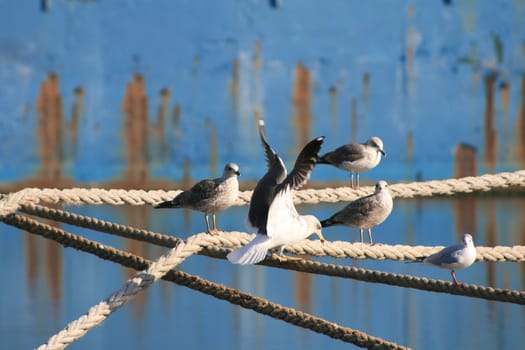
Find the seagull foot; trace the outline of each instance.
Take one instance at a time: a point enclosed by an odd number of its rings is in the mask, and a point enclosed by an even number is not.
[[[215,229],[211,230],[207,230],[209,231],[207,233],[213,236],[215,236],[219,235],[219,230]]]
[[[272,253],[272,257],[273,257],[277,259],[281,262],[292,261],[297,261],[302,260],[302,258],[296,257],[286,256],[282,254],[277,255],[279,254]]]

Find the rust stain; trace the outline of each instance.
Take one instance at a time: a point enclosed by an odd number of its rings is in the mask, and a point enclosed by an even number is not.
[[[407,133],[406,138],[406,149],[405,151],[406,155],[406,160],[409,162],[413,161],[414,149],[414,142],[413,131],[412,133],[411,131]]]
[[[258,38],[255,43],[255,48],[253,66],[255,71],[259,71],[261,69],[262,65],[262,47],[261,42]]]
[[[295,80],[293,90],[293,104],[295,115],[293,119],[297,132],[297,142],[298,148],[301,148],[310,140],[311,136],[310,127],[311,129],[312,118],[310,110],[311,100],[311,89],[312,85],[310,72],[307,67],[306,68],[302,62],[299,62],[296,67],[295,72]]]
[[[310,274],[301,272],[294,272],[294,280],[295,302],[299,309],[305,312],[310,312],[312,304],[312,277]]]
[[[169,88],[162,88],[159,93],[160,97],[160,103],[157,114],[156,120],[152,127],[152,137],[155,142],[159,145],[159,161],[161,162],[166,160],[168,155],[168,144],[166,140],[165,133],[166,121],[168,117],[169,113],[170,102],[171,96],[171,92]]]
[[[333,127],[335,127],[335,126],[337,122],[337,104],[338,90],[336,86],[335,85],[331,85],[329,89],[329,110],[330,120]]]
[[[476,199],[472,197],[468,196],[459,198],[455,202],[454,208],[455,210],[455,219],[457,240],[459,240],[463,233],[473,233],[477,231],[477,224]],[[458,178],[477,175],[477,151],[475,147],[461,142],[455,149],[455,166],[454,177]]]
[[[63,118],[62,101],[62,97],[60,93],[60,84],[58,75],[54,72],[50,72],[47,77],[41,84],[37,100],[37,111],[39,118],[38,132],[40,143],[41,168],[39,171],[39,177],[44,180],[55,182],[59,182],[63,177],[62,157],[63,152],[62,145],[62,122]]]
[[[485,240],[485,245],[494,247],[498,245],[497,240],[496,211],[494,199],[488,197],[484,212],[484,217],[486,217],[485,232],[486,242]],[[487,263],[486,266],[487,282],[489,286],[496,286],[495,269],[495,263]]]
[[[495,116],[494,93],[496,78],[496,74],[489,74],[484,78],[485,86],[485,98],[484,121],[484,161],[492,172],[495,169],[497,158],[497,134],[495,124]]]
[[[520,162],[522,166],[525,166],[525,75],[523,75],[521,81],[520,104],[518,114],[516,120],[517,120],[516,125],[516,142],[515,142],[517,149],[517,154]]]
[[[38,245],[39,237],[31,233],[25,232],[24,235],[24,245],[25,249],[24,254],[26,261],[26,268],[25,270],[26,274],[26,278],[30,287],[32,287],[36,281],[38,276],[38,267],[40,266],[39,262]],[[33,290],[33,288],[30,289]]]
[[[150,225],[150,208],[143,206],[127,206],[125,212],[126,218],[126,222],[129,226],[141,229],[147,229]],[[137,320],[143,320],[144,318],[147,298],[145,293],[137,293],[140,295],[135,295],[132,303],[133,317]],[[132,239],[126,239],[126,250],[132,254],[147,258],[149,255],[148,245],[144,242],[139,241]],[[126,280],[133,277],[138,272],[131,268],[126,268],[122,270]]]
[[[76,151],[76,147],[78,144],[78,130],[79,124],[84,108],[84,100],[85,94],[84,90],[82,86],[78,86],[73,90],[74,96],[74,100],[71,112],[71,117],[69,122],[66,126],[67,133],[71,144],[68,148],[73,150],[73,156],[75,156]]]
[[[364,104],[368,103],[369,99],[370,79],[370,75],[367,71],[363,75],[362,80],[363,98],[362,96]]]
[[[477,176],[477,152],[476,147],[465,143],[461,143],[456,146],[455,152],[455,160],[454,177],[459,178],[469,176]]]
[[[127,166],[126,179],[132,183],[141,184],[145,182],[148,178],[148,169],[147,165],[148,161],[147,147],[148,139],[148,100],[145,90],[145,79],[141,74],[136,73],[131,81],[127,86],[126,91],[122,105],[122,110],[124,114],[125,126],[124,135],[125,133]]]
[[[357,105],[357,101],[354,97],[351,100],[351,139],[351,143],[357,143],[358,141],[357,137],[358,133],[358,122]]]
[[[209,155],[210,153],[209,166],[210,172],[214,178],[218,176],[217,172],[218,168],[218,144],[217,129],[210,119],[205,119],[205,125],[209,128],[210,136],[209,141],[210,139],[210,150]]]
[[[239,93],[240,71],[240,63],[239,59],[234,59],[232,65],[232,70],[229,89],[230,93],[231,103],[237,115],[239,111]]]
[[[54,304],[61,304],[62,296],[62,268],[63,264],[62,260],[62,246],[53,241],[45,239],[44,243],[45,265],[45,271],[46,279],[48,286],[49,294]]]
[[[504,115],[508,113],[510,102],[510,83],[507,81],[505,81],[500,84],[501,103]]]

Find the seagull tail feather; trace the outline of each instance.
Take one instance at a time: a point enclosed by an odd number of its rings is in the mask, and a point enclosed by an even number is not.
[[[269,239],[266,235],[258,234],[252,241],[245,245],[231,252],[227,255],[227,259],[232,263],[242,265],[255,264],[261,261],[266,257],[269,247],[268,241]]]

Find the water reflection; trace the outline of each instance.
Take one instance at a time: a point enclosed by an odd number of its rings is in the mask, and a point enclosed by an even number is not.
[[[355,281],[259,267],[237,267],[224,261],[195,256],[189,259],[179,267],[185,271],[241,290],[383,338],[416,348],[434,349],[449,348],[494,348],[507,349],[520,347],[524,341],[525,315],[521,306]],[[4,226],[0,249],[6,265],[0,272],[0,278],[6,282],[0,292],[0,308],[1,312],[0,337],[3,346],[10,348],[28,348],[38,345],[122,285],[135,272],[84,253],[64,248],[53,242]],[[107,348],[111,346],[125,346],[129,348],[156,348],[174,344],[174,339],[182,346],[239,349],[249,348],[261,349],[277,347],[284,342],[292,349],[346,348],[345,344],[257,314],[173,284],[162,281],[156,284],[75,344],[75,348]],[[457,199],[397,200],[392,215],[384,224],[376,228],[378,243],[398,244],[446,245],[456,241],[462,232],[473,233],[477,245],[513,245],[525,243],[524,197],[512,196],[503,198],[485,197],[462,197]],[[203,229],[202,214],[182,210],[154,211],[147,207],[86,207],[69,208],[81,214],[167,233],[177,233],[184,238]],[[458,278],[468,283],[523,290],[525,285],[524,263],[476,263],[470,268],[458,272]],[[363,261],[327,259],[335,263],[448,280],[449,272],[431,267],[390,261]],[[164,248],[63,225],[65,229],[118,248],[153,259],[166,252]],[[236,207],[218,215],[218,219],[226,230],[242,229],[247,207]],[[333,240],[358,240],[358,231],[342,227],[325,231],[325,238]],[[298,211],[325,217],[343,204],[327,204],[314,206],[300,205]]]

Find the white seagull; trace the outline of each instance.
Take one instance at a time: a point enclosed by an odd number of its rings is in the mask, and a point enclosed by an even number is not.
[[[259,120],[259,126],[260,136],[265,152],[268,170],[264,177],[260,179],[255,188],[251,198],[247,224],[249,228],[257,233],[254,239],[244,246],[229,253],[227,257],[230,262],[243,265],[258,263],[266,257],[268,250],[280,246],[279,260],[291,259],[282,253],[286,246],[302,240],[314,233],[324,242],[319,221],[314,215],[299,215],[293,203],[293,191],[304,185],[307,181],[315,165],[324,137],[319,137],[309,142],[300,153],[290,174],[288,174],[283,161],[271,147],[268,143],[263,120]]]
[[[427,257],[419,257],[418,260],[424,263],[431,264],[442,268],[451,270],[451,275],[455,284],[459,285],[455,275],[455,270],[458,270],[466,268],[472,265],[476,259],[476,249],[474,245],[472,236],[469,234],[464,234],[461,243],[447,247],[438,252]]]
[[[238,196],[239,186],[237,178],[240,174],[238,165],[234,163],[227,163],[224,168],[222,177],[213,179],[207,179],[200,181],[189,189],[180,193],[173,200],[162,202],[153,208],[186,208],[203,212],[206,224],[207,232],[213,235],[218,234],[215,213],[228,209],[234,204]],[[212,214],[213,226],[213,230],[209,227],[208,214]]]
[[[363,229],[368,229],[369,242],[373,245],[371,228],[381,224],[390,214],[393,208],[393,200],[387,187],[387,183],[382,180],[376,183],[374,193],[360,198],[350,203],[341,210],[334,214],[328,219],[321,221],[322,227],[327,227],[337,225],[342,225],[360,229],[361,242],[363,242]]]
[[[343,170],[349,171],[351,174],[351,187],[354,188],[354,172],[356,175],[356,187],[359,188],[359,172],[367,171],[377,166],[381,159],[381,155],[386,156],[386,153],[383,148],[383,143],[380,138],[373,136],[364,143],[356,144],[347,144],[340,147],[321,156],[317,163],[331,165]]]

